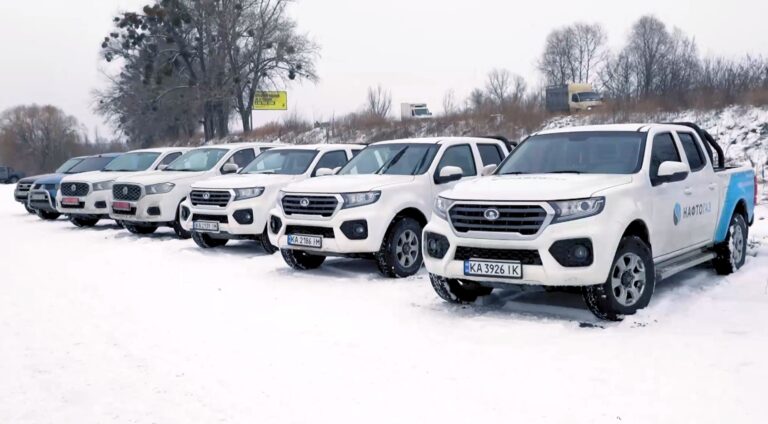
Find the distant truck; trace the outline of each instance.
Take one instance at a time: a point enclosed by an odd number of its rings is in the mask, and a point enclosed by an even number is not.
[[[546,109],[550,112],[563,112],[588,111],[594,108],[602,106],[603,102],[602,96],[594,90],[591,84],[587,84],[569,83],[547,87],[546,92]]]
[[[401,103],[401,120],[420,119],[428,119],[432,117],[432,112],[428,108],[426,104],[422,103]]]
[[[4,166],[0,166],[0,183],[7,184],[15,184],[21,179],[25,177],[25,174],[19,171],[14,170],[13,168]]]

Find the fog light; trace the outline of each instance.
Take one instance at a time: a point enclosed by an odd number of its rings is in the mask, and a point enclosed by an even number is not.
[[[368,232],[367,221],[363,220],[357,220],[353,221],[348,221],[343,223],[340,228],[343,233],[348,239],[353,240],[362,240],[368,238]]]
[[[106,209],[107,207],[107,205],[105,201],[99,201],[95,203],[95,208],[100,209]]]
[[[572,239],[557,241],[550,247],[549,252],[558,263],[565,267],[583,267],[590,266],[593,262],[593,246],[591,240],[587,239]]]
[[[233,213],[234,218],[239,224],[244,225],[253,224],[253,214],[251,209],[245,209],[243,210],[239,210]]]
[[[280,230],[282,226],[282,222],[281,219],[275,216],[271,216],[270,219],[269,227],[273,234],[277,234]]]
[[[429,232],[425,233],[426,241],[425,246],[427,255],[436,259],[440,259],[444,258],[450,246],[448,239],[442,235]]]
[[[161,215],[161,211],[159,207],[151,207],[147,209],[147,211],[148,215],[153,216],[157,216]]]
[[[190,214],[190,210],[188,207],[184,206],[182,206],[180,215],[182,219],[186,221],[189,218]]]

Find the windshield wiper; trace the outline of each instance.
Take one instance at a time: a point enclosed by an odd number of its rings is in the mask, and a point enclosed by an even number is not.
[[[408,146],[404,147],[394,155],[390,161],[383,165],[380,169],[375,172],[375,174],[383,174],[400,160],[405,153],[408,149]]]
[[[560,170],[556,171],[551,171],[546,173],[555,174],[580,174],[584,173],[582,171],[572,170]]]
[[[523,175],[528,174],[530,173],[524,172],[506,172],[499,175]]]

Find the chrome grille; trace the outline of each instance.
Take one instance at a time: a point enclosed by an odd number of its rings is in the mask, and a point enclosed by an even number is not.
[[[193,190],[190,194],[190,200],[193,206],[213,206],[226,207],[231,198],[230,192],[226,191]]]
[[[332,196],[306,196],[288,195],[283,197],[282,202],[283,209],[286,215],[298,214],[305,215],[317,215],[325,217],[329,217],[333,215],[338,205],[338,200]]]
[[[26,192],[30,190],[32,188],[33,184],[29,183],[18,183],[17,187],[17,191],[22,192]]]
[[[451,222],[457,232],[464,233],[472,231],[479,232],[518,233],[522,235],[533,235],[537,233],[546,218],[547,212],[539,205],[519,205],[455,204],[449,211]],[[498,218],[492,220],[485,217],[487,210],[496,210]]]
[[[113,184],[113,197],[115,200],[134,201],[139,200],[142,195],[142,190],[141,186],[132,184]]]
[[[62,195],[67,196],[71,196],[80,197],[84,196],[88,194],[90,190],[88,183],[62,183],[61,188]]]

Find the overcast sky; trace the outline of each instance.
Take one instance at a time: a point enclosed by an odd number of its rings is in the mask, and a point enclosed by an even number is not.
[[[643,14],[653,13],[671,27],[676,26],[695,38],[702,53],[717,55],[768,54],[768,0],[699,1],[685,0],[646,0],[639,2],[588,0],[577,2],[561,0],[542,0],[517,2],[496,0],[449,1],[441,0],[300,0],[290,9],[303,32],[307,32],[323,47],[318,69],[322,80],[317,84],[297,84],[289,88],[289,107],[308,119],[325,120],[361,108],[367,87],[379,83],[391,90],[395,106],[401,102],[427,102],[433,110],[440,111],[445,90],[454,89],[458,98],[464,98],[474,87],[482,85],[487,72],[494,67],[507,68],[526,77],[532,86],[540,84],[535,64],[549,30],[577,21],[600,22],[608,29],[610,46],[621,47],[633,21]],[[99,70],[102,64],[98,55],[100,41],[110,31],[112,18],[118,10],[137,10],[148,0],[0,0],[0,110],[19,104],[54,104],[75,116],[92,130],[97,126],[104,136],[113,132],[92,112],[91,91],[105,84]],[[255,116],[257,124],[284,117],[284,113],[258,112]]]

